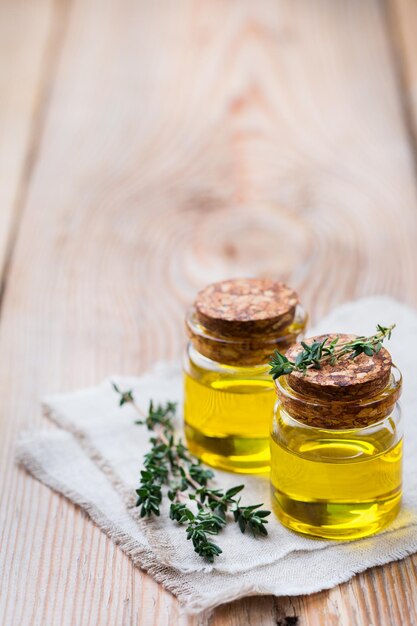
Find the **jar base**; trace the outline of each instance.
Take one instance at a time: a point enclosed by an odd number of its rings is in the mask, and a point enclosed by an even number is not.
[[[207,435],[186,423],[184,427],[187,446],[191,453],[205,463],[213,467],[235,473],[250,474],[270,472],[270,451],[269,438],[246,438],[233,435],[225,437],[216,437]]]
[[[275,488],[272,488],[272,505],[274,512],[282,524],[291,530],[301,534],[320,539],[347,540],[357,539],[369,536],[379,532],[389,525],[397,517],[401,504],[401,492],[397,492],[388,496],[375,501],[355,502],[343,502],[303,501],[292,499]]]

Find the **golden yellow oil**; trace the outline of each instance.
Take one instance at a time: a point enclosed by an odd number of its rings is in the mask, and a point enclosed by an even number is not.
[[[192,363],[184,375],[184,422],[187,444],[191,452],[208,464],[225,470],[242,473],[265,472],[269,470],[270,460],[269,434],[272,420],[275,398],[274,385],[268,374],[268,366],[252,367],[235,367],[221,366],[218,371],[210,370]]]
[[[378,532],[395,518],[400,508],[401,491],[402,441],[396,437],[391,424],[375,428],[362,439],[359,431],[334,431],[333,435],[326,430],[321,438],[319,429],[308,429],[318,431],[316,435],[306,435],[303,428],[295,429],[284,446],[280,437],[273,433],[271,441],[271,477],[273,508],[281,522],[292,530],[321,538],[338,539],[352,539],[362,537]]]

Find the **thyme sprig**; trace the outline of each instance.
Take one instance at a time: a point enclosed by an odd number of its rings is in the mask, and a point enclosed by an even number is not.
[[[370,357],[379,352],[385,339],[390,339],[392,331],[395,327],[395,323],[387,327],[378,324],[376,333],[370,337],[360,336],[351,341],[339,343],[339,337],[329,341],[328,337],[321,341],[314,341],[309,345],[302,341],[301,344],[303,349],[297,356],[295,361],[291,361],[283,354],[276,350],[269,364],[271,368],[269,372],[274,380],[281,376],[297,371],[304,373],[310,368],[319,369],[326,363],[333,365],[338,361],[345,357],[353,359],[363,353]]]
[[[242,506],[238,495],[244,489],[244,485],[238,485],[227,490],[211,487],[209,483],[214,476],[213,471],[204,467],[196,458],[191,455],[181,440],[175,436],[173,422],[176,412],[176,404],[171,402],[155,405],[151,400],[147,414],[143,413],[136,403],[132,390],[123,391],[113,382],[113,386],[120,398],[119,405],[131,404],[141,418],[134,423],[145,426],[152,432],[149,451],[144,458],[144,466],[140,473],[140,483],[136,492],[138,496],[136,506],[140,507],[140,517],[160,516],[161,505],[166,493],[170,503],[169,517],[185,527],[187,539],[192,541],[195,552],[211,563],[222,552],[221,548],[209,538],[219,533],[230,519],[237,523],[242,533],[249,529],[253,535],[267,535],[266,523],[271,511],[261,509],[262,504]]]

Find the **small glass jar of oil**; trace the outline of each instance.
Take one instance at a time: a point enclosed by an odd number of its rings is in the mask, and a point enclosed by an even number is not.
[[[280,282],[263,279],[235,279],[212,284],[199,293],[186,318],[186,327],[189,338],[184,365],[184,428],[188,447],[193,454],[212,466],[231,471],[243,473],[265,472],[269,470],[270,462],[269,433],[275,399],[274,385],[268,373],[268,359],[275,349],[284,350],[297,341],[306,324],[307,316],[299,304],[297,293]]]
[[[276,403],[271,438],[271,476],[273,509],[282,523],[296,532],[327,539],[352,539],[367,536],[383,529],[396,517],[400,508],[402,476],[402,429],[400,408],[398,402],[401,393],[402,379],[399,370],[392,365],[389,353],[384,349],[372,356],[361,355],[353,360],[347,357],[336,365],[325,365],[319,370],[308,370],[305,374],[295,373],[279,378],[276,382],[278,399]],[[298,351],[295,345],[290,351],[292,360]]]

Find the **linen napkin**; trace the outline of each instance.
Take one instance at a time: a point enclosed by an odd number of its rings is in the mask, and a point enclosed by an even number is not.
[[[18,459],[33,475],[83,508],[92,518],[134,561],[175,594],[189,612],[199,612],[246,595],[262,594],[291,595],[310,593],[331,587],[370,567],[401,558],[417,550],[417,425],[413,417],[417,404],[417,387],[412,383],[413,353],[417,345],[417,315],[410,309],[388,298],[373,297],[346,304],[334,311],[309,333],[340,332],[372,333],[377,322],[383,324],[397,323],[389,348],[404,377],[403,409],[405,418],[404,495],[402,511],[393,524],[380,535],[352,542],[336,542],[308,539],[285,529],[271,514],[267,538],[254,538],[250,535],[243,536],[234,524],[228,525],[215,540],[224,551],[211,566],[194,553],[191,543],[186,541],[184,529],[167,518],[167,505],[158,519],[141,520],[134,504],[142,458],[148,447],[149,432],[144,427],[133,424],[137,416],[131,404],[121,408],[110,381],[115,381],[123,389],[133,388],[136,401],[145,411],[151,398],[155,401],[176,400],[181,407],[181,372],[178,364],[160,364],[150,373],[139,378],[111,377],[97,387],[47,398],[44,402],[45,413],[60,426],[60,430],[50,430],[22,438],[18,448]],[[216,471],[216,481],[223,489],[244,482],[243,503],[263,502],[269,507],[269,485],[267,477],[245,477]],[[181,428],[180,414],[177,427]]]

